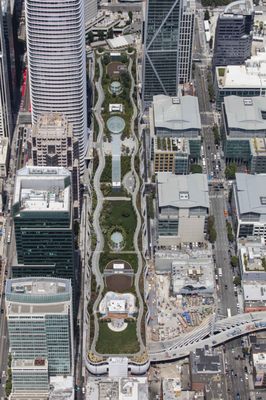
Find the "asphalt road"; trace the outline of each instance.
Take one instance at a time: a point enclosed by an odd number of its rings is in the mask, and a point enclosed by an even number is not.
[[[243,355],[241,343],[241,339],[237,339],[227,343],[224,347],[224,357],[225,363],[227,370],[227,378],[228,398],[236,399],[239,395],[241,400],[247,400],[250,398],[249,389],[249,380],[252,379],[250,374],[245,373],[245,367],[247,367],[250,373],[250,368],[247,359]]]
[[[217,288],[218,305],[217,306],[217,315],[226,317],[228,308],[233,316],[237,311],[237,298],[234,293],[233,278],[233,272],[230,264],[229,245],[227,235],[226,222],[224,212],[227,208],[227,192],[222,189],[218,190],[210,186],[210,209],[211,213],[215,218],[215,224],[217,235],[214,252],[216,265],[215,270],[216,275],[218,275],[218,268],[222,268],[222,276],[218,277]],[[220,170],[216,168],[217,162],[217,151],[221,156],[221,149],[215,145],[212,128],[217,119],[209,100],[207,81],[208,65],[204,62],[196,65],[195,72],[195,86],[199,101],[199,106],[201,115],[203,136],[204,140],[204,151],[206,162],[206,171],[209,177],[212,175],[214,179],[224,179],[224,163],[221,158]],[[239,395],[241,400],[250,399],[248,383],[244,370],[247,361],[242,359],[241,339],[237,339],[224,345],[224,361],[229,372],[222,380],[222,388],[224,399],[236,399]],[[202,35],[199,23],[197,27],[195,43],[198,53],[204,53],[204,49],[200,48],[201,44],[200,35]]]
[[[7,370],[8,352],[9,350],[8,337],[6,316],[4,286],[6,279],[10,274],[10,267],[13,256],[15,249],[15,238],[12,234],[12,220],[9,212],[5,213],[6,220],[5,233],[6,233],[3,257],[3,265],[1,273],[0,290],[1,300],[0,329],[0,377],[1,381],[0,388],[0,399],[4,398],[5,394],[5,373]],[[16,168],[16,158],[14,157],[16,150],[17,137],[18,133],[16,128],[14,135],[11,151],[11,158],[9,172],[9,176],[5,184],[5,189],[8,191],[9,199],[12,199],[11,194],[13,191],[13,176],[15,172]],[[7,236],[8,232],[11,232],[11,239],[10,243],[7,243]]]

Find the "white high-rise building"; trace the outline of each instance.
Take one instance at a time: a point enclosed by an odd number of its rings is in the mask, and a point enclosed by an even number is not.
[[[85,14],[85,24],[90,21],[94,19],[97,15],[98,9],[98,0],[84,0]]]
[[[27,43],[30,81],[30,90],[32,105],[32,121],[36,125],[38,116],[47,112],[59,112],[66,115],[69,122],[73,124],[73,133],[79,140],[79,154],[81,171],[84,167],[84,159],[86,150],[88,130],[87,125],[86,71],[85,38],[84,5],[82,0],[25,0]]]
[[[36,278],[26,278],[8,279],[6,282],[6,307],[10,349],[13,361],[20,360],[36,360],[40,359],[48,361],[48,376],[54,376],[63,375],[72,376],[74,367],[73,353],[74,349],[73,342],[73,331],[72,294],[71,281],[66,279],[58,278],[34,277]],[[44,367],[46,363],[42,363]]]
[[[179,67],[178,75],[179,83],[182,84],[188,82],[190,82],[191,78],[192,62],[192,53],[194,34],[195,12],[196,6],[194,0],[183,0],[183,6],[181,22],[180,27],[179,50],[179,58],[178,69]]]

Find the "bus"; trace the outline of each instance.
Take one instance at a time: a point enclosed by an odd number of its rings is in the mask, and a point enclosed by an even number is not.
[[[228,318],[231,317],[231,309],[229,308],[227,308],[227,314]]]

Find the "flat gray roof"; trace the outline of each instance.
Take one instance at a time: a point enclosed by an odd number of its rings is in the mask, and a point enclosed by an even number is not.
[[[61,278],[47,277],[37,277],[35,278],[24,278],[8,279],[6,282],[6,299],[7,313],[8,315],[29,314],[33,315],[46,314],[69,314],[69,305],[72,300],[72,289],[70,280]]]
[[[209,208],[209,202],[208,189],[207,176],[204,174],[178,175],[173,174],[168,172],[164,173],[159,172],[157,175],[159,204],[159,207],[170,207],[183,208],[202,207]]]
[[[189,96],[171,97],[164,95],[157,95],[153,97],[153,104],[154,124],[155,128],[163,127],[168,129],[175,130],[185,130],[194,129],[201,130],[201,123],[198,102],[198,98],[193,96]]]
[[[8,279],[6,285],[6,293],[26,294],[37,296],[38,295],[42,296],[47,296],[66,292],[67,293],[71,291],[70,281],[66,279],[61,278],[45,277],[35,277],[33,278],[22,278]]]
[[[44,211],[48,212],[53,211],[69,211],[71,206],[71,198],[70,183],[71,173],[66,169],[62,167],[49,167],[27,166],[17,171],[15,185],[13,205],[14,204],[18,203],[20,211]]]
[[[249,213],[253,212],[254,213],[262,214],[266,214],[266,174],[251,175],[243,173],[236,173],[236,189],[238,201],[239,211],[240,214]]]
[[[263,114],[266,113],[266,97],[256,97],[248,98],[236,96],[226,96],[224,99],[224,105],[227,118],[227,122],[229,129],[231,128],[245,130],[266,130],[266,114],[263,119]]]

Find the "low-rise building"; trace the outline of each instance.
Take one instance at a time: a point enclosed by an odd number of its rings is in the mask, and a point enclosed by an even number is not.
[[[260,282],[253,281],[249,282],[242,282],[243,295],[245,312],[264,311],[266,310],[266,282]]]
[[[233,185],[232,206],[232,216],[234,223],[237,238],[244,238],[250,236],[261,236],[266,238],[266,174],[249,175],[242,173],[236,173],[236,179]]]
[[[171,173],[158,173],[157,179],[158,205],[157,209],[158,219],[157,225],[158,239],[159,246],[175,246],[181,243],[202,242],[205,240],[205,234],[207,218],[209,213],[209,202],[207,176],[203,174],[181,175],[175,175]]]
[[[214,291],[214,277],[213,273],[214,269],[213,262],[213,258],[209,256],[204,250],[199,250],[194,252],[192,256],[186,253],[180,252],[175,260],[172,264],[171,278],[172,290],[175,295],[186,294],[212,294]]]
[[[205,392],[209,392],[210,388],[214,389],[212,393],[213,395],[212,399],[222,398],[213,394],[220,390],[216,382],[212,378],[216,376],[219,380],[222,373],[224,373],[224,368],[222,358],[222,354],[206,346],[203,348],[198,348],[194,351],[190,353],[190,374],[192,389],[196,391],[201,390],[205,390]]]
[[[265,141],[266,129],[266,98],[261,96],[250,98],[235,96],[229,96],[224,99],[222,110],[223,120],[224,144],[224,153],[227,162],[245,163],[251,173],[261,173],[266,172],[266,145]]]
[[[177,174],[188,174],[189,170],[189,161],[190,151],[189,140],[185,138],[165,138],[155,137],[153,141],[153,148],[154,170],[155,173],[162,172],[171,172]]]
[[[239,262],[242,280],[245,281],[266,281],[266,248],[265,241],[263,237],[252,237],[244,240],[240,240],[238,244]]]
[[[197,97],[191,96],[190,95],[177,97],[172,97],[164,95],[155,95],[153,99],[152,107],[150,107],[149,112],[151,147],[151,157],[154,161],[155,172],[162,171],[160,172],[188,173],[189,160],[196,161],[200,158],[201,138],[201,122]]]
[[[257,353],[253,354],[253,363],[255,370],[255,377],[254,384],[256,388],[265,388],[266,386],[266,351],[262,352],[264,353]]]
[[[215,80],[216,102],[217,109],[220,109],[225,97],[227,96],[234,95],[244,97],[265,96],[266,92],[266,79],[265,75],[266,69],[266,52],[261,52],[247,60],[243,65],[234,65],[219,67],[216,68],[215,73]]]
[[[250,335],[251,350],[252,358],[254,369],[253,374],[254,380],[254,384],[255,388],[265,388],[266,386],[266,350],[265,337],[258,337],[258,335],[252,335],[251,337]]]
[[[180,250],[178,245],[175,250],[170,250],[158,249],[155,254],[155,269],[158,274],[167,274],[171,273],[172,269],[172,265],[175,261],[179,259],[180,254],[184,254],[188,255],[189,259],[193,260],[197,258],[205,259],[208,265],[210,261],[214,260],[213,259],[213,254],[211,248],[199,248],[195,246],[194,248],[190,248],[190,245],[184,246]]]
[[[163,400],[173,400],[180,396],[181,396],[181,389],[182,391],[181,384],[181,379],[179,378],[164,378],[162,381]]]
[[[90,379],[88,383],[87,388],[86,400],[96,400],[94,399],[103,400],[109,399],[114,400],[148,400],[148,385],[146,377],[124,377],[122,378],[108,378],[97,380]]]

